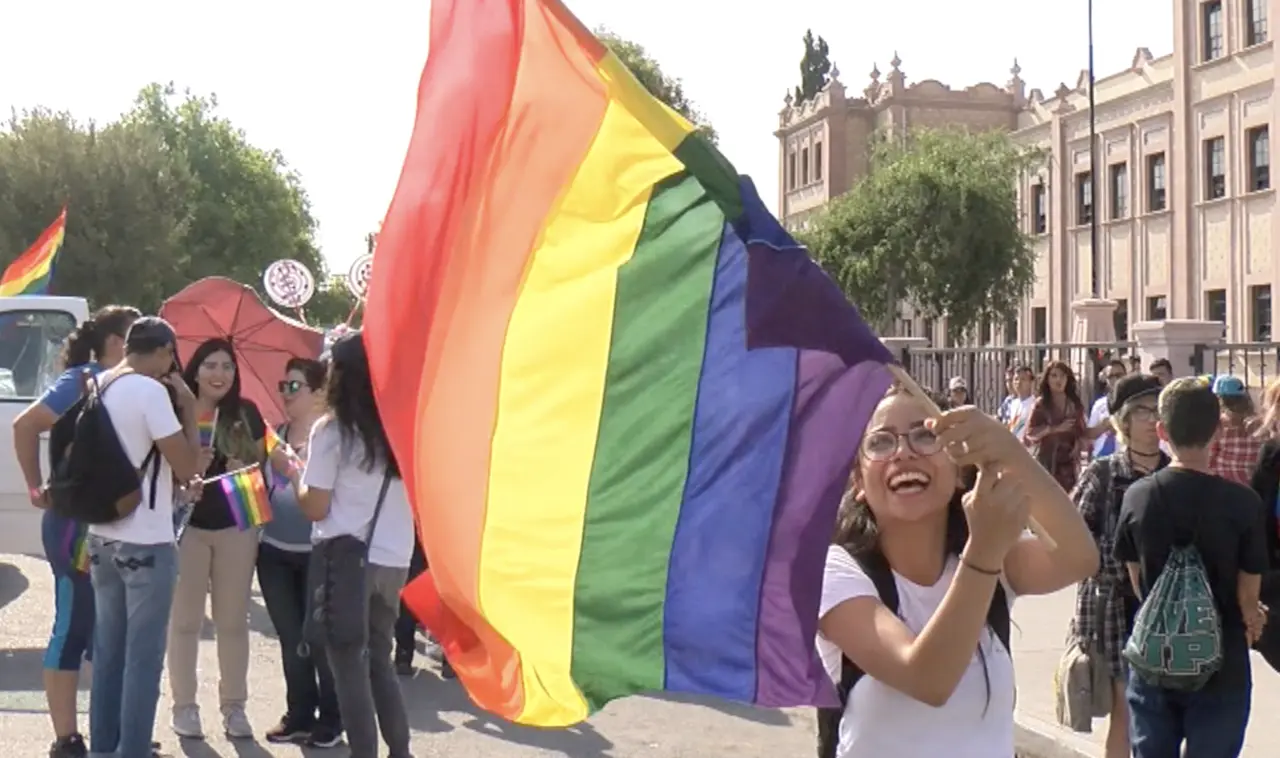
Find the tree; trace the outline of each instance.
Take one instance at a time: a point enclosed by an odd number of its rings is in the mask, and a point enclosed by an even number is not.
[[[718,144],[718,134],[684,92],[682,80],[665,75],[655,58],[654,60],[640,44],[625,39],[604,28],[598,28],[595,34],[627,67],[646,89],[654,96],[682,115],[697,127],[697,131],[712,144]]]
[[[909,303],[925,318],[947,317],[951,334],[964,335],[985,319],[1010,319],[1034,283],[1034,254],[1021,227],[1015,189],[1018,178],[1039,163],[1040,153],[1013,143],[1007,135],[995,132],[977,134],[960,131],[920,131],[905,140],[886,138],[872,141],[870,171],[849,193],[832,201],[802,236],[814,257],[859,307],[866,321],[884,331],[899,314],[902,302]]]
[[[807,30],[803,38],[804,52],[800,65],[801,80],[795,91],[794,99],[797,104],[811,99],[827,85],[832,65],[829,58],[829,44],[820,36],[815,39],[812,30]]]
[[[172,86],[151,85],[141,90],[133,109],[117,121],[104,126],[78,123],[71,115],[38,108],[15,115],[0,130],[0,266],[25,250],[65,203],[68,207],[68,230],[51,290],[86,297],[93,303],[124,302],[154,311],[163,299],[203,276],[222,275],[261,288],[261,273],[272,260],[291,256],[310,267],[319,282],[328,276],[313,239],[316,225],[298,177],[290,171],[282,156],[250,145],[242,132],[216,113],[216,100],[186,94],[179,98]]]

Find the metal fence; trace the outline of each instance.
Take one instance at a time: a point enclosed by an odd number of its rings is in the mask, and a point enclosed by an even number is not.
[[[926,389],[945,396],[950,378],[960,377],[967,385],[972,403],[990,413],[995,413],[1007,392],[1006,371],[1021,366],[1028,366],[1039,376],[1047,364],[1059,360],[1071,367],[1080,385],[1081,396],[1088,403],[1100,393],[1099,374],[1108,360],[1136,354],[1136,342],[1111,343],[1079,343],[1016,345],[994,347],[914,348],[905,350],[901,361],[914,378]]]
[[[1195,346],[1192,360],[1195,373],[1202,375],[1231,375],[1239,377],[1251,390],[1260,391],[1269,383],[1280,376],[1280,356],[1276,342],[1258,343],[1225,343],[1203,344]]]

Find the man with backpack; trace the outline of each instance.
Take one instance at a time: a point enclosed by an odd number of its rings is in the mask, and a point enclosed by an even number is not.
[[[149,758],[155,754],[152,735],[165,654],[166,629],[176,578],[176,555],[173,519],[174,478],[188,483],[196,478],[199,443],[193,396],[180,376],[171,373],[177,339],[171,326],[159,318],[147,317],[136,320],[125,338],[125,361],[92,380],[83,399],[64,416],[66,425],[53,429],[51,444],[63,450],[46,490],[52,509],[89,526],[90,565],[96,609],[90,713],[90,757]]]
[[[1236,758],[1242,749],[1251,703],[1250,645],[1260,636],[1266,615],[1259,601],[1261,576],[1267,567],[1264,507],[1252,489],[1211,474],[1208,452],[1219,426],[1219,401],[1204,379],[1187,378],[1170,381],[1159,397],[1157,432],[1173,453],[1170,466],[1134,483],[1124,495],[1113,554],[1124,565],[1141,604],[1123,654],[1130,670],[1126,698],[1131,712],[1132,744],[1134,758],[1177,758],[1183,754],[1199,758]]]

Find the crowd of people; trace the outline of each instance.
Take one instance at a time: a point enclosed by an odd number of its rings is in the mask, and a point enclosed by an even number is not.
[[[1008,370],[1008,395],[994,416],[971,406],[963,380],[951,382],[946,413],[899,387],[882,398],[865,431],[825,563],[817,647],[844,705],[820,713],[820,752],[829,758],[1010,755],[1013,747],[1014,674],[1009,641],[1015,598],[1077,587],[1077,607],[1061,678],[1063,723],[1087,730],[1095,717],[1108,716],[1107,757],[1172,758],[1238,756],[1250,710],[1250,650],[1266,633],[1265,577],[1280,568],[1276,514],[1265,507],[1280,491],[1280,382],[1265,390],[1260,409],[1236,377],[1174,379],[1167,361],[1140,368],[1114,359],[1099,377],[1109,392],[1087,403],[1072,368],[1061,362]],[[341,335],[322,359],[292,358],[277,384],[288,420],[271,430],[257,407],[241,394],[241,368],[234,343],[212,338],[179,367],[173,327],[128,307],[108,305],[77,329],[64,346],[65,373],[14,422],[15,449],[35,507],[42,508],[45,551],[55,577],[55,621],[43,667],[54,738],[50,758],[85,755],[148,758],[159,753],[152,732],[165,671],[173,698],[172,729],[182,739],[206,736],[197,696],[196,657],[207,604],[211,609],[218,658],[218,699],[223,733],[236,740],[256,736],[248,717],[249,605],[255,575],[277,636],[286,691],[281,720],[262,734],[268,741],[330,747],[345,739],[354,758],[376,757],[382,737],[393,758],[409,757],[409,727],[397,675],[413,674],[416,622],[400,605],[399,590],[426,565],[397,464],[377,413],[362,334]],[[112,518],[83,524],[58,509],[57,473],[89,444],[103,460],[122,454],[137,482],[137,495]],[[274,517],[262,526],[245,526],[217,478],[250,469],[263,472]],[[93,661],[88,741],[78,732],[76,694],[80,672]],[[94,401],[110,417],[112,436],[80,439]],[[41,470],[40,439],[48,431],[53,478]],[[1174,596],[1183,616],[1161,605]]]
[[[1175,378],[1168,360],[1153,361],[1145,374],[1137,362],[1115,359],[1098,376],[1105,393],[1087,402],[1069,365],[1051,361],[1038,375],[1028,366],[1011,367],[1006,375],[1008,394],[993,417],[973,409],[963,378],[950,381],[943,418],[934,420],[920,401],[897,390],[882,401],[871,421],[826,567],[819,646],[845,703],[826,756],[993,756],[1013,753],[1013,676],[1008,644],[1010,607],[1018,595],[1049,593],[1076,584],[1077,608],[1068,631],[1072,642],[1058,671],[1059,717],[1065,726],[1089,732],[1096,717],[1109,717],[1106,758],[1229,758],[1241,754],[1250,713],[1252,646],[1277,665],[1272,644],[1265,645],[1268,597],[1280,589],[1280,551],[1275,508],[1280,488],[1280,381],[1265,389],[1259,409],[1244,382],[1234,376]],[[1034,515],[1057,549],[1017,527]]]
[[[46,693],[55,737],[50,757],[105,756],[144,758],[159,754],[153,731],[164,672],[173,698],[172,731],[181,738],[203,739],[206,733],[197,701],[197,652],[207,604],[211,609],[218,660],[218,696],[222,731],[233,740],[256,736],[248,717],[249,606],[255,574],[278,639],[286,694],[282,719],[262,735],[269,741],[331,748],[345,738],[354,757],[376,757],[380,730],[393,758],[409,757],[409,724],[396,675],[413,674],[416,623],[400,604],[399,589],[425,564],[399,470],[377,414],[362,335],[357,331],[339,337],[321,360],[293,357],[277,384],[288,420],[269,431],[259,409],[241,394],[240,359],[232,342],[214,338],[199,345],[184,368],[176,361],[177,336],[167,322],[124,306],[107,306],[79,327],[64,345],[64,374],[14,422],[15,447],[33,505],[43,510],[44,549],[55,577],[54,626],[44,662]],[[40,439],[48,431],[53,471],[82,445],[102,446],[92,452],[106,460],[119,451],[140,480],[134,505],[105,523],[81,523],[54,509],[57,481],[41,470]],[[273,518],[262,526],[247,527],[235,520],[231,493],[216,484],[218,477],[256,467],[263,474]],[[109,416],[114,437],[81,439],[83,426],[60,427],[88,414],[87,398],[95,399]],[[88,740],[80,736],[75,698],[81,670],[92,661]]]

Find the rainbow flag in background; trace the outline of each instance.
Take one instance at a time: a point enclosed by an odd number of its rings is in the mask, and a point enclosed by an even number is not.
[[[265,482],[260,468],[256,467],[224,477],[219,480],[236,525],[242,531],[252,527],[261,526],[271,521],[273,516]]]
[[[207,448],[212,447],[214,441],[218,417],[218,411],[216,408],[211,412],[202,414],[197,420],[197,424],[199,443],[202,448]]]
[[[574,725],[614,698],[655,690],[708,694],[766,706],[835,705],[834,689],[814,650],[824,560],[837,509],[866,421],[888,386],[891,356],[834,284],[768,213],[753,187],[683,118],[656,100],[557,0],[433,0],[429,59],[422,77],[416,125],[398,188],[381,232],[367,304],[365,333],[377,398],[416,513],[431,571],[404,591],[404,600],[439,639],[473,701],[506,719],[538,726]]]
[[[53,273],[56,256],[64,242],[67,210],[65,205],[57,218],[44,231],[33,245],[12,262],[0,277],[0,296],[31,295],[46,294]]]
[[[78,572],[88,572],[90,564],[88,546],[88,531],[87,526],[74,521],[67,521],[63,542],[70,565]]]

